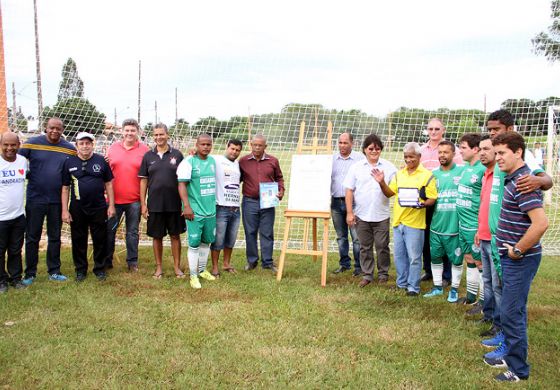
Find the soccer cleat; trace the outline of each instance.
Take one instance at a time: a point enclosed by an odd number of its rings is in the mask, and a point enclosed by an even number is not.
[[[451,303],[456,303],[458,300],[458,292],[456,288],[451,288],[448,295],[447,301]]]
[[[467,316],[475,316],[479,315],[483,313],[482,309],[483,309],[482,305],[477,300],[477,302],[472,305],[472,306],[466,313]]]
[[[56,281],[60,282],[67,281],[67,277],[65,275],[61,274],[58,274],[57,273],[49,275],[49,280],[52,281]]]
[[[443,295],[443,289],[440,287],[433,287],[431,291],[430,292],[423,295],[424,298],[429,298]]]
[[[494,359],[503,359],[508,352],[508,350],[505,342],[503,342],[494,350],[485,354],[483,358]]]
[[[501,358],[494,359],[484,358],[484,362],[488,365],[495,368],[507,368],[507,365],[505,361]]]
[[[30,276],[28,277],[23,279],[22,282],[24,285],[29,286],[34,282],[35,278],[35,276]]]
[[[209,281],[213,281],[216,280],[216,277],[212,275],[209,271],[205,270],[203,272],[199,273],[199,277]]]
[[[201,285],[198,277],[196,276],[191,276],[190,279],[190,286],[194,289],[201,289],[202,286]]]
[[[77,283],[83,282],[86,278],[87,277],[86,273],[77,273],[76,275],[76,279],[75,279]]]
[[[18,282],[13,283],[13,286],[16,290],[23,289],[27,288],[27,284],[26,286],[21,280],[16,281]]]
[[[8,290],[8,284],[4,282],[3,282],[1,283],[0,284],[0,293],[6,293]]]
[[[505,343],[505,336],[503,332],[504,331],[499,331],[493,338],[482,340],[481,343],[483,346],[491,348],[495,348],[499,347],[502,343]]]
[[[495,380],[499,382],[518,382],[521,380],[525,380],[528,378],[521,378],[512,372],[508,370],[503,373],[500,374],[495,377]]]

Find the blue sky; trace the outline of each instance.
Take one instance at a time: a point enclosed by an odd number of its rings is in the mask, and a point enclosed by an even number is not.
[[[506,0],[458,2],[437,0],[388,2],[340,1],[183,1],[161,0],[157,2],[123,0],[107,1],[38,0],[44,105],[55,104],[62,66],[68,57],[74,58],[85,85],[86,96],[112,120],[115,108],[119,119],[136,116],[137,70],[138,59],[143,63],[143,122],[155,120],[154,101],[158,102],[159,120],[171,123],[175,117],[174,90],[178,88],[179,115],[192,122],[209,114],[225,120],[228,116],[276,112],[289,102],[320,103],[329,108],[356,108],[380,116],[401,106],[428,108],[482,108],[485,94],[488,110],[496,109],[504,99],[525,97],[537,100],[551,95],[560,96],[559,68],[532,54],[530,39],[550,24],[550,0],[516,1]],[[16,83],[17,99],[26,114],[36,113],[34,42],[32,0],[3,0],[2,7],[8,91]]]

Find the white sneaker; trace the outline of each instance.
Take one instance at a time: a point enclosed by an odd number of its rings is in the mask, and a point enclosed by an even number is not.
[[[191,276],[190,279],[190,286],[194,289],[201,289],[202,286],[201,285],[198,277],[196,276]]]

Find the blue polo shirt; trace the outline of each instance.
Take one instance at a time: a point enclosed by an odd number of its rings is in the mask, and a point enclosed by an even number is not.
[[[538,208],[543,208],[543,199],[542,192],[539,190],[526,194],[522,194],[516,190],[516,184],[519,176],[531,174],[531,170],[525,165],[506,177],[505,177],[503,198],[496,236],[497,246],[499,251],[502,256],[507,254],[507,249],[502,244],[507,243],[513,247],[523,236],[531,225],[531,221],[528,215],[528,211]],[[540,254],[542,250],[540,242],[525,252],[524,256],[528,257]]]
[[[18,153],[29,160],[29,171],[27,176],[28,182],[26,191],[27,203],[52,204],[61,203],[62,173],[63,164],[68,157],[76,155],[76,150],[74,146],[62,138],[58,144],[53,144],[48,141],[45,135],[40,136],[33,137],[21,145]]]
[[[113,175],[109,165],[101,155],[95,153],[87,160],[83,160],[76,156],[70,157],[64,162],[62,184],[70,187],[71,198],[70,196],[71,207],[77,206],[84,210],[94,210],[106,207],[105,192],[105,183],[109,182],[113,179]]]

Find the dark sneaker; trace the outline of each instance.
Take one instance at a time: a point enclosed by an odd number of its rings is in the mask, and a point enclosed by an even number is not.
[[[278,272],[277,271],[277,267],[273,264],[272,265],[264,267],[263,268],[263,269],[270,270],[274,273]]]
[[[521,380],[527,380],[527,378],[523,378],[519,377],[515,374],[512,372],[508,370],[503,373],[500,374],[495,377],[495,380],[499,382],[518,382]]]
[[[128,271],[132,273],[136,273],[140,271],[139,270],[138,265],[134,264],[130,264],[129,266],[128,264]]]
[[[105,281],[107,278],[107,274],[104,272],[100,272],[95,275],[96,277],[99,281]]]
[[[22,280],[18,280],[18,281],[13,283],[13,288],[18,289],[16,290],[23,289],[27,288],[27,285],[24,284]]]
[[[255,263],[248,263],[246,264],[244,269],[247,271],[249,271],[254,270],[257,266],[257,262],[253,262]]]
[[[337,274],[342,273],[351,269],[343,267],[340,267],[338,268],[332,272],[334,273],[332,274]]]
[[[494,325],[491,325],[493,326],[489,329],[482,331],[480,334],[481,337],[493,337],[498,333],[500,329]]]
[[[83,273],[77,273],[76,276],[76,282],[83,282],[86,278],[87,274]]]
[[[499,368],[507,368],[507,365],[505,361],[501,357],[499,358],[485,358],[483,359],[486,364],[492,367]]]
[[[414,291],[407,291],[406,294],[406,296],[413,297],[415,297],[419,295],[420,294]]]
[[[8,290],[8,284],[4,282],[0,283],[0,294],[2,293],[6,293]]]
[[[472,305],[472,306],[466,313],[467,316],[474,316],[479,315],[483,313],[483,308],[481,304],[477,301],[477,302]]]
[[[361,269],[355,269],[352,274],[352,276],[357,277],[361,276],[362,274],[363,276],[363,271],[362,273]]]

